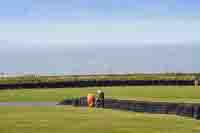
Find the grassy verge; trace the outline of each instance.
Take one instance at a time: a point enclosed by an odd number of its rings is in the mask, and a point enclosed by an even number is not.
[[[138,133],[200,133],[200,122],[192,119],[179,117],[175,116],[159,115],[144,114],[128,112],[117,111],[107,110],[98,110],[83,108],[59,107],[0,107],[0,132],[3,133],[58,133],[67,133],[65,132],[74,133],[103,133],[122,133],[120,132],[129,133],[135,132]]]
[[[200,88],[198,88],[191,86],[131,86],[127,87],[107,87],[101,88],[105,93],[105,96],[110,98],[127,99],[147,100],[152,101],[159,101],[180,102],[200,102]],[[95,95],[96,90],[100,88],[99,87],[92,87],[90,88],[77,88],[55,89],[45,89],[15,90],[1,90],[0,93],[0,102],[4,102],[29,101],[60,101],[66,98],[68,98],[80,96],[87,96],[88,93],[94,93]]]

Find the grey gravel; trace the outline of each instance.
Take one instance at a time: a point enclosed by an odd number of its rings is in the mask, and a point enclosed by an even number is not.
[[[58,103],[59,102],[0,102],[0,106],[56,106]]]

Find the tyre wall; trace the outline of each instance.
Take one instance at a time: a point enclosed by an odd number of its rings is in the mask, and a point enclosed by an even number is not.
[[[143,112],[159,114],[173,114],[181,116],[190,117],[197,119],[200,119],[200,104],[194,104],[176,103],[158,102],[147,102],[143,101],[127,100],[108,99],[105,99],[104,104],[104,108],[122,110],[124,110],[138,112]],[[82,97],[78,99],[67,99],[59,103],[62,105],[66,105],[83,106],[87,106],[87,101],[86,97]]]
[[[88,81],[74,81],[58,82],[54,82],[36,83],[26,83],[8,84],[0,84],[0,89],[13,89],[28,88],[26,89],[33,88],[59,88],[76,87],[86,87],[103,86],[136,86],[161,85],[181,85],[185,86],[187,85],[189,86],[194,85],[194,81],[192,80],[105,80],[101,81],[92,80]]]

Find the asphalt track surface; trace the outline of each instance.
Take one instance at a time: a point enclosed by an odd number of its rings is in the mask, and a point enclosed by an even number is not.
[[[0,106],[54,106],[58,105],[58,102],[0,102]]]

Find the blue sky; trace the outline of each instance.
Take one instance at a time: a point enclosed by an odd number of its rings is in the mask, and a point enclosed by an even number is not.
[[[195,42],[199,42],[200,40],[199,36],[200,32],[200,1],[196,0],[165,0],[167,1],[159,0],[55,0],[15,0],[17,1],[9,0],[0,0],[0,40],[11,42],[14,45],[26,45],[37,44],[41,45],[58,44],[68,45],[73,44],[82,44],[86,43],[99,44],[105,43],[116,44],[126,43],[129,44],[148,43],[152,44],[156,43],[163,44]]]

